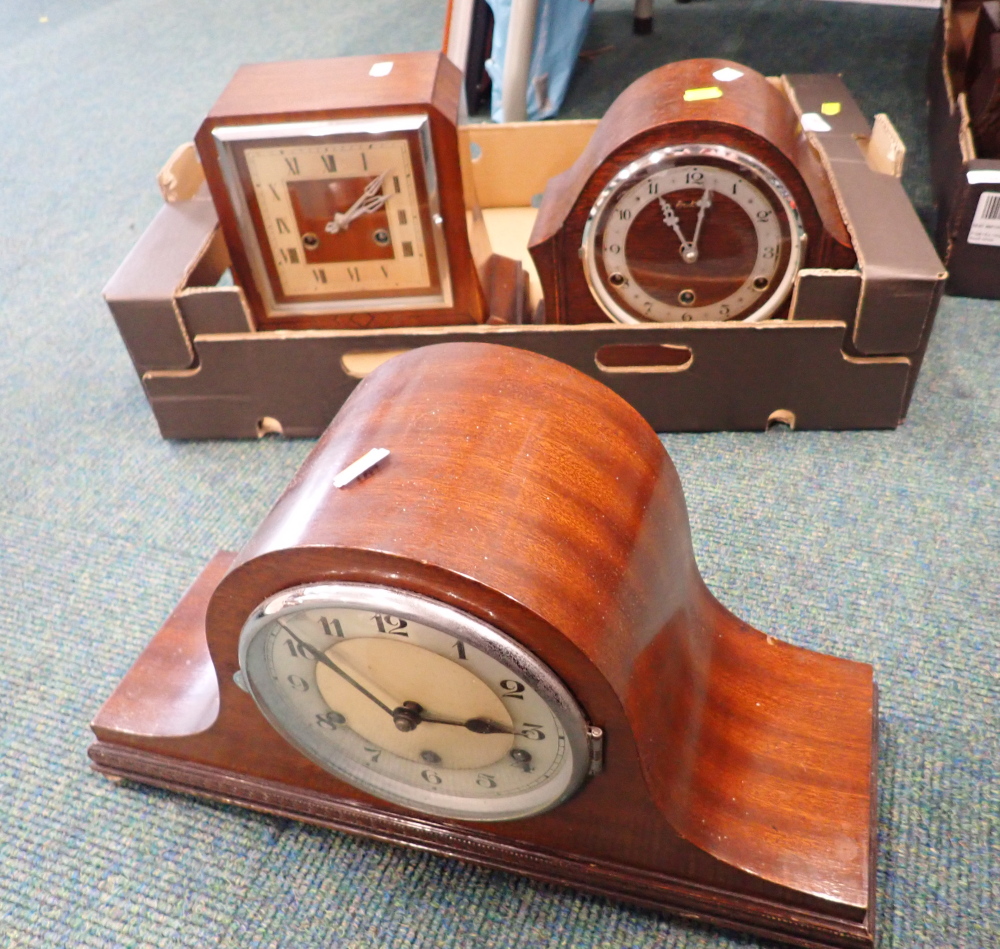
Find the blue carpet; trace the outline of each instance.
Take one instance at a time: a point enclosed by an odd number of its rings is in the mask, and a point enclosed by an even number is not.
[[[360,949],[427,947],[683,949],[762,946],[766,943],[416,853],[136,786],[115,787],[87,770],[88,721],[213,551],[244,542],[311,447],[307,442],[169,444],[161,439],[99,291],[160,205],[154,175],[176,145],[189,138],[239,62],[428,48],[439,45],[444,0],[374,0],[272,5],[256,0],[34,0],[0,5],[0,594],[0,947],[272,947]],[[882,692],[879,900],[880,947],[992,949],[1000,942],[1000,646],[1000,522],[997,484],[1000,449],[1000,304],[945,298],[907,423],[896,432],[674,435],[663,438],[684,480],[700,566],[715,594],[741,617],[781,639],[873,663]],[[722,54],[768,71],[842,71],[867,112],[888,110],[912,149],[906,185],[927,221],[931,213],[924,134],[923,74],[933,13],[849,4],[724,0],[658,5],[655,36],[632,38],[629,0],[600,0],[586,48],[615,47],[580,67],[564,114],[598,116],[630,78],[670,58]]]

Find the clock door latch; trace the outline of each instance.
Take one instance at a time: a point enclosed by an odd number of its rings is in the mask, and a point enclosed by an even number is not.
[[[587,730],[590,758],[588,773],[591,776],[602,773],[604,765],[604,732],[602,728],[590,725]]]

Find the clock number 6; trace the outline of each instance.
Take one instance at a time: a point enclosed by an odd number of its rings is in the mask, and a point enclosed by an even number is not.
[[[529,723],[525,723],[523,728],[519,734],[524,737],[530,740],[545,740],[545,735],[540,726]]]

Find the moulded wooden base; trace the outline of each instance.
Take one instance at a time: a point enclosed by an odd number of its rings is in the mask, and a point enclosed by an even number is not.
[[[328,778],[324,790],[317,790],[314,766],[303,758],[298,772],[288,768],[299,756],[274,735],[273,751],[297,786],[262,776],[261,758],[237,744],[220,721],[220,688],[205,639],[205,614],[209,598],[233,561],[233,555],[222,551],[209,564],[91,723],[98,739],[88,750],[94,769],[112,778],[123,778],[415,848],[657,910],[778,939],[798,946],[855,949],[873,947],[875,828],[873,765],[867,875],[869,890],[866,906],[846,905],[777,886],[722,865],[712,873],[712,860],[682,840],[673,846],[678,856],[668,870],[655,869],[654,830],[650,831],[649,848],[641,862],[623,839],[620,861],[593,850],[593,837],[571,802],[548,815],[515,824],[487,825],[428,819],[382,803]],[[226,687],[231,718],[258,714],[248,697]],[[530,829],[554,818],[561,832],[544,840]]]
[[[127,779],[181,793],[187,793],[267,813],[467,861],[487,868],[509,871],[548,883],[562,885],[662,912],[769,937],[802,947],[872,947],[874,938],[866,922],[853,924],[742,894],[697,885],[672,876],[564,852],[546,851],[475,831],[458,836],[451,829],[427,821],[270,782],[232,770],[213,768],[98,740],[88,751],[96,770],[110,777]]]

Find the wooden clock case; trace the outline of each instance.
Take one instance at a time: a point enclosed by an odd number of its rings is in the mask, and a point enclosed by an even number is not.
[[[484,261],[478,260],[473,248],[479,243],[469,228],[475,226],[478,209],[469,206],[472,199],[463,184],[457,134],[463,77],[458,68],[437,51],[402,54],[242,65],[202,123],[195,140],[231,260],[231,266],[258,329],[324,329],[483,323],[489,315],[482,285]],[[333,119],[358,119],[427,114],[438,181],[438,192],[453,298],[452,306],[440,308],[272,317],[268,314],[243,243],[235,211],[223,174],[212,130],[222,126],[250,126]]]
[[[558,323],[590,323],[611,321],[592,296],[585,277],[579,250],[589,212],[605,186],[624,166],[661,147],[694,143],[723,145],[756,158],[778,175],[791,193],[807,234],[804,268],[853,268],[857,259],[826,171],[803,132],[801,121],[787,97],[768,79],[743,65],[719,59],[692,59],[665,65],[641,77],[621,93],[604,116],[585,150],[571,168],[549,182],[528,244],[543,288],[547,321]],[[740,77],[732,81],[721,81],[714,76],[727,69]],[[777,312],[776,317],[786,316],[789,300]]]
[[[608,389],[554,359],[488,343],[452,343],[418,349],[388,361],[360,384],[253,537],[238,555],[218,553],[95,718],[90,756],[98,771],[410,846],[811,947],[873,946],[877,695],[870,667],[779,642],[733,617],[708,591],[697,570],[680,482],[658,438],[635,410]],[[569,687],[590,722],[605,730],[604,767],[571,800],[542,815],[496,824],[433,818],[380,801],[337,780],[282,741],[234,680],[241,625],[265,597],[298,584],[333,580],[368,582],[402,588],[460,608],[508,633],[532,651]],[[338,490],[333,476],[373,447],[387,447],[391,455],[365,478]]]

